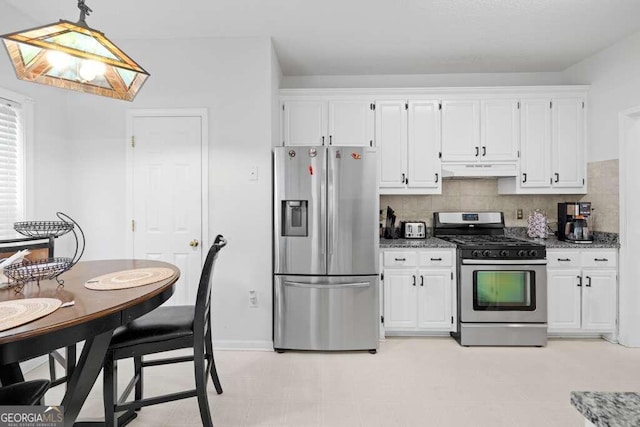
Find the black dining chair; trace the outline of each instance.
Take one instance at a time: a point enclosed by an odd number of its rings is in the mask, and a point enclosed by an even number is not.
[[[42,405],[44,395],[50,386],[50,382],[47,380],[34,380],[30,381],[22,382],[0,387],[0,405]]]
[[[114,426],[128,419],[135,417],[134,411],[143,407],[197,396],[203,426],[213,426],[206,391],[209,374],[219,395],[223,392],[217,373],[214,360],[211,333],[211,278],[215,262],[220,251],[227,243],[222,235],[218,235],[208,252],[202,271],[198,288],[195,306],[173,306],[161,307],[115,330],[106,356],[103,369],[105,420],[105,426]],[[143,399],[143,368],[189,361],[194,361],[196,389]],[[117,360],[134,358],[134,375],[119,398],[117,394]],[[163,359],[143,360],[143,356],[172,350],[193,348],[193,356],[177,357]],[[135,400],[127,402],[128,397],[135,387]],[[116,414],[125,411],[120,416]]]
[[[54,257],[54,237],[28,237],[14,239],[0,240],[0,259],[7,258],[19,251],[27,248],[30,252],[26,259],[33,261]],[[50,378],[51,382],[50,386],[53,387],[67,382],[75,368],[76,362],[76,344],[66,347],[65,356],[58,349],[48,354]],[[57,376],[56,367],[56,363],[63,367],[65,374],[60,377]]]

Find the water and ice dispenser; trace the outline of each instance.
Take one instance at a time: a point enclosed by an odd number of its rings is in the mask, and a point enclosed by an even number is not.
[[[283,222],[282,227],[282,236],[301,236],[305,237],[308,236],[308,200],[286,200],[282,202],[282,218]]]

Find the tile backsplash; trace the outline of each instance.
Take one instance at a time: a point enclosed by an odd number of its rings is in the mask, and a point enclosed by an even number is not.
[[[596,231],[619,232],[618,159],[588,163],[588,195],[499,195],[497,191],[497,179],[464,179],[444,180],[442,194],[426,196],[422,195],[403,196],[397,195],[380,195],[380,208],[384,210],[388,206],[394,209],[397,219],[396,226],[402,220],[421,220],[432,226],[433,212],[439,211],[472,210],[482,211],[491,210],[504,212],[506,225],[510,227],[526,227],[528,214],[536,209],[546,212],[553,228],[555,228],[558,202],[571,201],[592,201],[593,217],[592,228]],[[523,219],[517,219],[517,209],[523,209]]]

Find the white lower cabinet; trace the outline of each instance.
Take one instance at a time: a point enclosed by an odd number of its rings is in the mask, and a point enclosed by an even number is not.
[[[557,333],[594,332],[601,333],[610,333],[616,331],[617,315],[617,250],[563,250],[548,249],[547,253],[548,265],[548,332]]]
[[[443,332],[455,330],[455,312],[454,308],[455,284],[454,264],[455,254],[454,249],[443,249],[399,250],[390,249],[383,252],[383,300],[384,330],[397,335],[402,333]]]

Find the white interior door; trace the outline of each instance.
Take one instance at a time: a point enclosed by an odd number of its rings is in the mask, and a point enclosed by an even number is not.
[[[168,304],[194,304],[202,260],[202,129],[202,117],[163,117],[134,117],[132,124],[134,143],[132,148],[133,178],[132,188],[133,210],[133,254],[135,258],[165,261],[177,265],[182,275],[176,285],[176,291]]]

